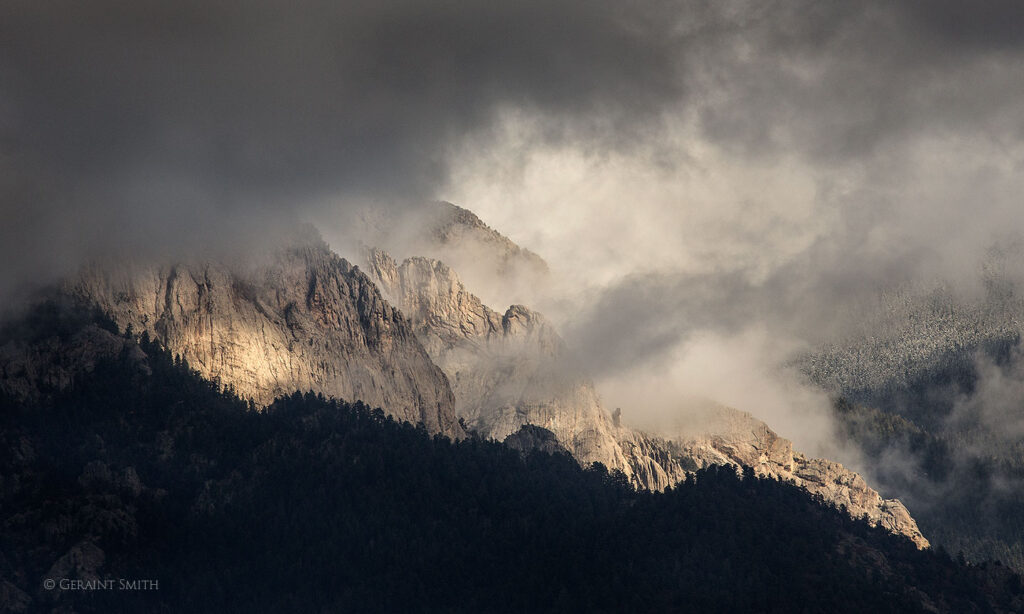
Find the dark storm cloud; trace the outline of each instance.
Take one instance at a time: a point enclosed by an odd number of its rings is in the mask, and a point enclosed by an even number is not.
[[[225,228],[206,233],[211,227],[250,223],[323,196],[429,197],[445,173],[445,158],[462,137],[486,130],[500,110],[517,109],[549,122],[551,138],[585,137],[619,142],[641,137],[668,102],[681,97],[683,85],[678,73],[679,39],[674,28],[677,16],[672,6],[653,2],[628,7],[618,2],[337,2],[303,0],[297,2],[11,1],[0,7],[0,168],[3,174],[5,278],[20,267],[12,263],[80,256],[76,248],[114,241],[133,247],[161,239],[172,244],[187,234],[215,240]]]
[[[1024,7],[1018,3],[900,2],[864,2],[822,3],[752,3],[703,42],[710,58],[690,67],[702,74],[701,86],[715,95],[694,105],[709,136],[749,155],[775,155],[781,152],[798,152],[821,162],[838,162],[864,157],[921,131],[978,129],[994,138],[1019,137],[1024,126],[1024,113],[1017,102],[1024,91],[1017,69],[1024,40]]]
[[[498,104],[521,105],[579,120],[596,115],[626,124],[641,119],[678,93],[670,21],[616,9],[614,3],[532,3],[387,2],[358,4],[306,0],[293,3],[269,2],[80,2],[14,3],[4,14],[4,89],[15,127],[14,142],[64,170],[87,175],[138,164],[161,164],[214,181],[237,180],[261,187],[338,181],[378,187],[385,179],[414,185],[438,172],[432,149],[487,122]]]
[[[939,44],[946,45],[953,43],[960,47],[1001,50],[1018,49],[1024,46],[1024,38],[1021,34],[1021,27],[1024,23],[1024,13],[1019,2],[1012,0],[987,0],[983,2],[963,2],[956,0],[917,1],[893,3],[896,10],[921,33],[935,39]]]
[[[532,122],[532,138],[604,151],[651,146],[665,136],[663,118],[695,116],[705,137],[743,157],[802,156],[818,165],[856,160],[923,131],[975,129],[998,138],[1020,137],[1022,81],[1017,75],[1021,8],[1001,1],[966,10],[955,2],[623,2],[575,0],[501,2],[387,1],[366,3],[301,0],[294,2],[9,0],[0,6],[0,183],[3,213],[1,290],[40,272],[58,271],[110,244],[133,251],[158,245],[167,249],[256,240],[264,227],[345,196],[387,201],[439,197],[451,160],[465,142],[484,143],[502,113],[515,112]]]
[[[809,246],[766,273],[746,264],[705,275],[674,273],[629,276],[587,299],[582,316],[569,323],[568,335],[597,375],[659,362],[696,331],[733,331],[750,322],[768,322],[776,333],[814,342],[842,329],[866,295],[930,276],[958,275],[957,284],[974,283],[984,250],[1001,237],[1024,233],[1019,163],[1014,163],[1024,131],[1024,5],[1014,2],[968,3],[952,2],[778,2],[720,3],[689,41],[685,69],[690,95],[680,106],[694,117],[701,137],[732,155],[736,166],[791,158],[818,185],[815,206],[820,216],[834,216],[832,227]],[[755,235],[741,238],[739,228],[708,228],[723,243],[756,252],[760,242],[766,261],[774,260],[773,245]],[[786,210],[784,203],[752,204],[751,216]]]

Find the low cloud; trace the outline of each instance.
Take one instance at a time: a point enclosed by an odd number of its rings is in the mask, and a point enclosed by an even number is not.
[[[278,224],[348,206],[349,201],[416,202],[433,197],[448,175],[448,154],[471,135],[485,136],[502,109],[516,109],[549,126],[548,142],[599,142],[622,147],[650,133],[667,103],[684,96],[675,8],[654,1],[625,8],[620,3],[578,1],[495,3],[390,1],[364,5],[317,0],[248,2],[94,2],[13,0],[0,7],[0,197],[4,213],[0,250],[4,264],[0,293],[61,272],[111,247],[185,253],[212,242],[242,247],[254,241],[253,229],[271,235]]]
[[[975,361],[977,381],[973,390],[959,399],[946,421],[948,430],[965,434],[967,440],[976,442],[967,448],[971,453],[981,458],[988,457],[998,452],[1003,453],[1010,451],[1024,440],[1024,363],[1019,345],[999,364],[989,356],[979,355]]]
[[[678,101],[657,138],[629,151],[546,143],[532,135],[545,129],[526,115],[506,114],[496,138],[474,144],[454,157],[447,198],[476,210],[485,220],[549,260],[556,280],[553,293],[537,302],[558,323],[588,369],[603,383],[602,394],[618,403],[641,393],[632,380],[662,390],[652,406],[684,405],[692,395],[731,397],[757,416],[757,399],[745,400],[730,392],[751,388],[773,389],[780,400],[771,420],[797,428],[784,434],[800,441],[803,406],[828,414],[828,399],[808,400],[780,366],[800,350],[858,335],[883,294],[911,284],[945,283],[967,294],[985,292],[981,267],[990,248],[1024,234],[1019,195],[1024,191],[1024,112],[1018,103],[1024,80],[1015,68],[1024,57],[1024,39],[1005,23],[1020,23],[1024,10],[1005,2],[974,12],[948,2],[929,5],[860,2],[838,5],[725,2],[690,23],[684,68],[690,95]],[[711,375],[679,390],[672,382],[703,363],[732,373],[732,389]],[[767,345],[788,351],[758,352],[752,346],[727,357],[721,352],[750,328],[760,330]],[[828,439],[828,426],[818,429],[812,440]],[[730,371],[728,363],[747,364],[746,370]]]
[[[797,449],[807,454],[839,460],[856,468],[862,464],[855,449],[838,441],[828,407],[830,402],[827,394],[803,380],[798,373],[784,368],[784,359],[795,349],[787,346],[757,323],[720,333],[701,331],[674,349],[670,359],[663,361],[661,368],[639,366],[599,378],[596,383],[607,406],[623,408],[623,420],[636,426],[671,436],[683,434],[710,407],[723,405],[745,411],[764,421],[779,434],[792,440]]]
[[[463,204],[520,244],[544,256],[552,267],[551,292],[529,295],[529,285],[487,291],[502,303],[529,302],[555,319],[589,371],[604,382],[620,382],[645,371],[684,375],[679,367],[744,361],[748,330],[759,330],[750,380],[708,372],[708,392],[747,402],[730,391],[773,387],[783,399],[788,383],[770,380],[781,355],[758,347],[799,348],[847,334],[865,296],[914,280],[947,279],[966,287],[992,242],[1024,232],[1019,196],[1024,190],[1024,78],[1018,68],[1024,58],[1023,9],[1009,1],[966,9],[962,3],[766,3],[746,0],[630,3],[572,0],[493,3],[391,1],[362,5],[314,0],[294,2],[92,2],[11,0],[0,7],[0,255],[0,295],[7,301],[25,284],[44,283],[101,253],[157,256],[259,246],[281,226],[310,218],[341,226],[358,206],[384,204],[407,208],[435,197]],[[798,424],[802,409],[791,414],[770,410],[777,424]],[[794,408],[811,402],[799,388],[790,391]]]

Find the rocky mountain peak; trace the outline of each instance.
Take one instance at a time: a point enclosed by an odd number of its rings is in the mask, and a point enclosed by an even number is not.
[[[659,491],[685,478],[686,473],[713,464],[753,468],[759,475],[790,481],[846,509],[854,516],[867,515],[871,521],[910,538],[921,548],[929,545],[900,501],[882,499],[860,476],[835,462],[808,458],[793,449],[792,443],[774,433],[766,424],[740,411],[722,409],[706,414],[696,428],[667,440],[623,427],[605,410],[591,382],[571,367],[568,354],[559,335],[543,316],[522,305],[512,305],[501,315],[468,291],[453,269],[437,259],[410,257],[399,263],[378,248],[367,253],[368,270],[384,291],[411,319],[417,335],[452,383],[458,413],[477,434],[506,442],[518,449],[563,447],[584,465],[599,461],[609,468],[621,470],[637,486]]]
[[[417,338],[408,320],[382,296],[374,283],[356,267],[330,251],[318,237],[306,233],[285,247],[273,250],[253,266],[239,267],[211,261],[131,265],[94,264],[66,283],[63,292],[81,302],[97,306],[123,330],[129,327],[137,334],[145,331],[205,376],[232,386],[237,393],[264,405],[280,395],[309,390],[348,400],[361,400],[404,420],[423,423],[429,431],[459,437],[463,435],[454,412],[454,397],[445,375],[435,366]]]
[[[423,423],[430,432],[462,437],[460,418],[479,435],[525,449],[565,449],[583,464],[598,462],[623,472],[638,487],[659,490],[679,482],[688,472],[712,464],[752,467],[758,474],[792,482],[910,538],[921,547],[928,544],[900,502],[882,499],[861,477],[837,463],[803,456],[762,422],[732,409],[714,414],[696,431],[660,438],[629,429],[604,408],[591,381],[575,368],[556,329],[540,314],[519,303],[498,313],[469,291],[453,268],[435,258],[409,257],[399,263],[382,249],[366,253],[366,273],[331,252],[316,234],[300,234],[243,266],[212,261],[90,266],[65,284],[62,295],[100,310],[122,329],[144,332],[184,358],[205,377],[230,385],[241,395],[264,405],[279,395],[308,390],[349,400],[361,400],[403,420]],[[59,356],[80,356],[84,365],[93,357],[125,347],[118,335],[95,328],[69,338],[0,347],[0,370],[6,382],[67,382],[73,374],[60,370]]]
[[[477,434],[502,441],[528,424],[550,430],[575,457],[585,463],[598,462],[633,475],[630,464],[616,440],[610,418],[602,408],[591,383],[569,370],[562,340],[544,317],[522,305],[512,305],[503,313],[495,312],[467,290],[458,275],[441,261],[419,257],[406,258],[400,265],[380,250],[373,250],[367,255],[368,269],[385,292],[410,317],[416,333],[434,360],[448,376],[455,394],[457,412]]]
[[[448,202],[434,201],[413,206],[366,209],[355,214],[351,224],[337,231],[346,243],[379,248],[401,261],[407,258],[425,257],[442,262],[458,271],[460,278],[487,304],[495,305],[516,303],[532,304],[552,280],[547,263],[535,253],[517,244],[485,223],[473,212]]]
[[[432,224],[429,232],[443,245],[463,246],[468,242],[472,242],[491,245],[491,251],[498,256],[499,274],[508,274],[511,268],[517,265],[527,266],[544,275],[548,272],[548,265],[540,256],[530,250],[520,246],[486,224],[472,211],[445,201],[435,202]]]
[[[546,320],[539,314],[522,305],[511,305],[502,317],[502,324],[503,328],[507,334],[518,335],[530,335],[530,334],[548,327]]]

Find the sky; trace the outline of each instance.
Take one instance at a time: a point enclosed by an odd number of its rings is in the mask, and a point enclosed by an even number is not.
[[[474,210],[489,224],[546,258],[560,281],[556,295],[534,298],[556,321],[614,403],[628,399],[626,382],[643,373],[685,374],[704,364],[712,394],[738,397],[734,365],[751,355],[764,357],[743,371],[764,371],[797,348],[841,333],[845,325],[836,314],[867,290],[915,279],[943,277],[969,288],[984,250],[1024,232],[1020,194],[1024,194],[1024,8],[1012,1],[844,2],[523,0],[511,3],[397,0],[368,3],[304,0],[290,2],[9,0],[0,5],[0,295],[6,303],[73,270],[83,261],[112,251],[137,257],[248,249],[293,220],[346,216],[358,206],[397,203],[412,210],[428,199],[445,199]],[[792,401],[785,381],[771,405],[817,405],[822,399]],[[797,434],[801,414],[775,416]]]
[[[807,451],[861,463],[850,450],[838,450],[825,414],[830,400],[783,366],[801,352],[864,330],[863,320],[882,292],[910,284],[945,282],[969,300],[982,293],[980,269],[992,246],[1014,244],[1024,232],[1024,163],[1021,52],[1024,12],[1010,3],[986,3],[981,9],[961,3],[728,3],[689,9],[678,68],[686,87],[683,96],[667,102],[652,138],[619,149],[577,142],[544,142],[545,125],[524,112],[503,113],[496,135],[470,144],[454,161],[445,197],[470,206],[491,224],[546,257],[559,278],[560,295],[536,298],[555,319],[598,383],[607,405],[625,407],[626,417],[656,430],[673,420],[683,399],[705,397],[753,412]]]

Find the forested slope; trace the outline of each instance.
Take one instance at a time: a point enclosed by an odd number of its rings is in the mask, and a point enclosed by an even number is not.
[[[179,611],[532,611],[921,611],[1012,611],[1022,606],[1021,578],[998,565],[968,566],[849,517],[790,485],[712,467],[665,493],[636,492],[621,475],[596,466],[584,471],[568,455],[529,454],[473,437],[457,443],[364,406],[295,393],[258,412],[143,337],[141,363],[131,342],[118,357],[101,360],[71,386],[29,402],[4,398],[0,412],[0,575],[5,609],[94,612]],[[47,579],[157,579],[157,591],[66,591],[44,589]]]

